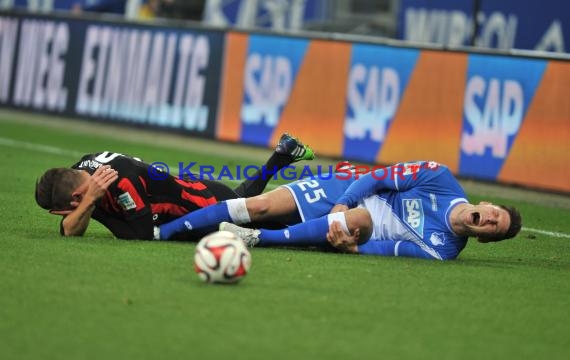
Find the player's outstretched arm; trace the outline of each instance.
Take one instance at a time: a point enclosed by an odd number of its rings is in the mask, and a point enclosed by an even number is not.
[[[98,168],[90,178],[88,183],[86,192],[82,196],[81,201],[71,204],[77,207],[67,215],[65,217],[62,222],[62,235],[67,236],[82,236],[85,232],[88,226],[90,218],[95,208],[96,201],[104,195],[107,189],[118,177],[118,172],[106,165]]]
[[[326,238],[330,245],[343,252],[348,253],[368,255],[409,257],[441,260],[450,258],[444,258],[437,252],[432,249],[425,250],[417,244],[411,241],[380,240],[370,239],[370,235],[364,227],[361,233],[361,228],[357,227],[350,233],[342,227],[340,222],[334,220],[330,225]]]
[[[381,190],[400,191],[405,191],[409,189],[420,185],[443,172],[443,167],[436,163],[423,161],[414,163],[402,163],[393,165],[389,167],[380,167],[366,174],[361,176],[348,187],[345,192],[335,203],[345,205],[351,208],[357,205],[359,201]]]

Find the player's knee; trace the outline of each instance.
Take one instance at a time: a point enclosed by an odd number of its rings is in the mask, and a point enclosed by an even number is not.
[[[345,213],[347,225],[351,233],[354,233],[355,229],[359,229],[360,235],[359,240],[359,244],[366,242],[372,234],[373,226],[372,219],[370,213],[365,209],[360,208],[356,208],[350,210]]]

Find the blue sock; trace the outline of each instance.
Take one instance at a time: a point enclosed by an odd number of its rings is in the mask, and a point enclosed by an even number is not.
[[[314,246],[319,246],[328,244],[326,237],[329,227],[327,215],[322,217],[291,226],[285,229],[275,230],[270,230],[260,229],[261,232],[259,237],[261,246],[277,245]]]
[[[215,227],[220,223],[224,221],[231,221],[231,220],[226,202],[221,202],[216,204],[194,211],[168,223],[164,224],[160,226],[160,240],[166,240],[170,238],[175,234],[181,232],[211,227]]]

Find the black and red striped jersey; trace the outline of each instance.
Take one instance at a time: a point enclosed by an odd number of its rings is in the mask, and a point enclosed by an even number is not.
[[[107,190],[105,196],[98,200],[92,218],[98,221],[108,228],[116,237],[126,239],[152,239],[153,233],[153,226],[163,224],[190,212],[229,198],[237,197],[233,191],[222,184],[209,181],[186,180],[170,175],[163,180],[149,176],[149,165],[140,159],[117,153],[107,152],[84,155],[80,161],[73,165],[73,169],[84,170],[91,174],[102,165],[109,165],[118,172],[119,177]]]

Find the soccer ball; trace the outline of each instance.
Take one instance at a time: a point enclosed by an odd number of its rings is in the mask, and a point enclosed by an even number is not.
[[[251,265],[251,255],[242,240],[232,233],[228,231],[217,231],[202,238],[197,245],[194,258],[195,271],[204,282],[211,283],[236,283],[247,274]]]

